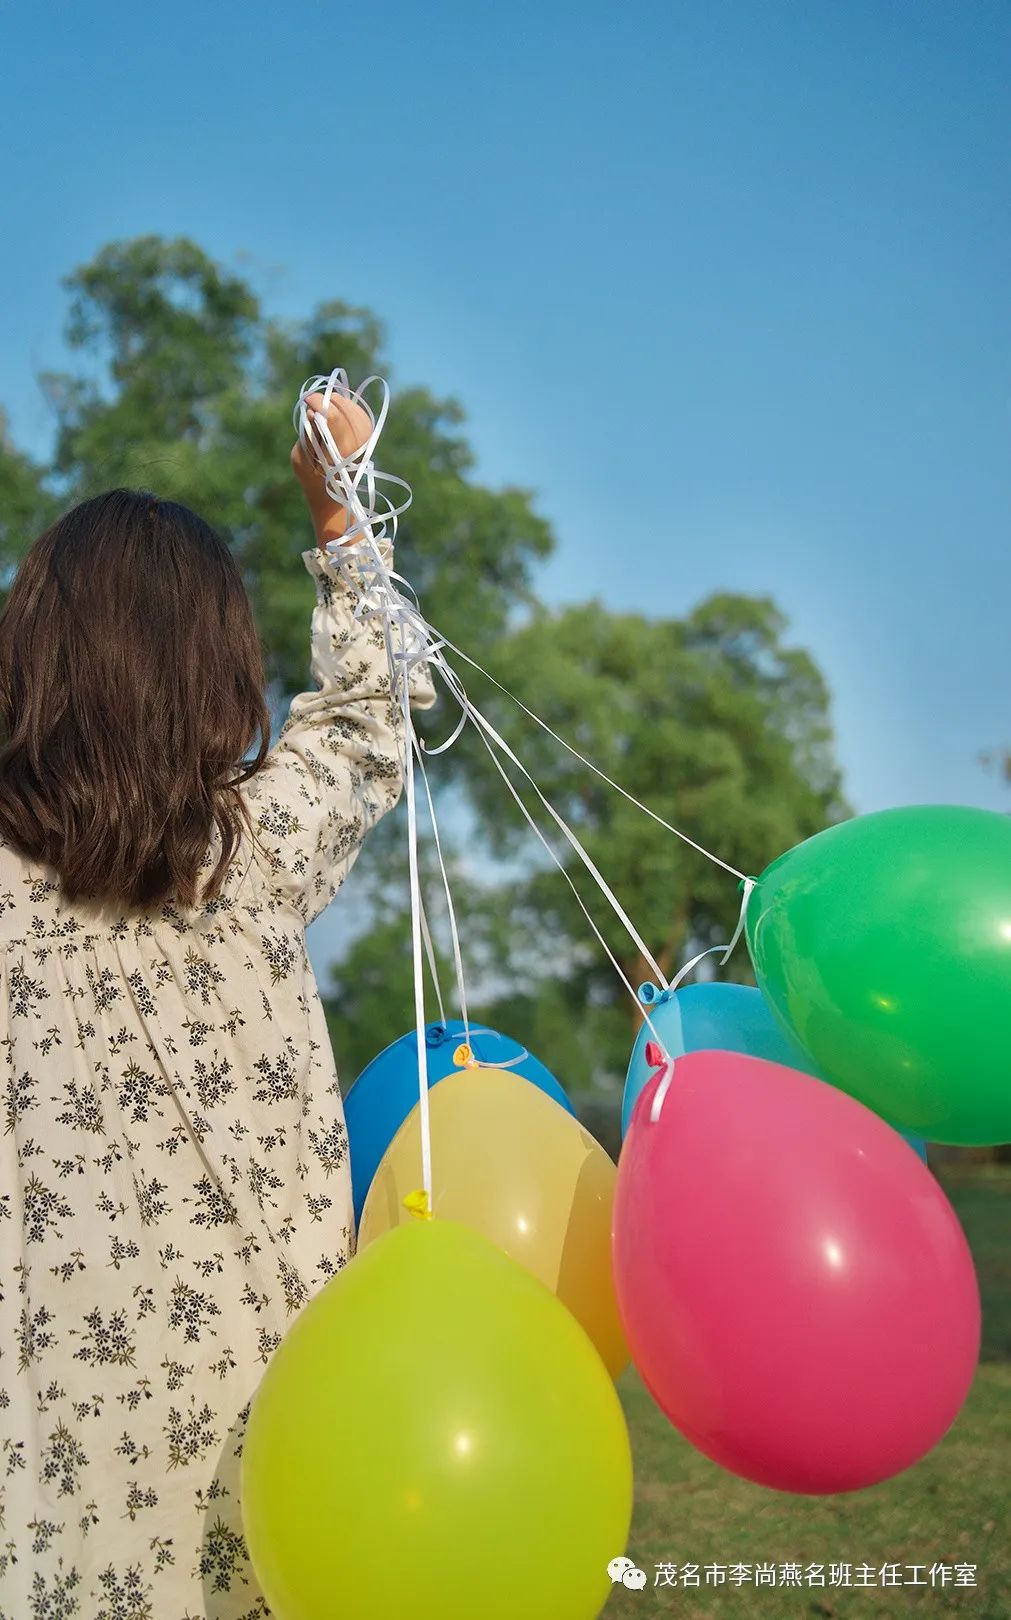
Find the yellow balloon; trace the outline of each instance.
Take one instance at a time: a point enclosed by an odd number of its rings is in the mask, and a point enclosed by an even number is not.
[[[429,1092],[433,1179],[433,1215],[474,1227],[541,1280],[582,1324],[615,1379],[628,1364],[629,1356],[618,1312],[611,1264],[611,1218],[616,1168],[601,1146],[566,1110],[528,1081],[501,1069],[470,1068],[440,1080]],[[421,1180],[420,1109],[416,1106],[387,1149],[368,1193],[358,1232],[358,1248],[413,1218],[404,1202]]]
[[[614,1385],[584,1333],[548,1290],[476,1232],[447,1221],[417,1219],[370,1244],[304,1306],[271,1358],[251,1405],[239,1467],[243,1529],[256,1574],[275,1620],[596,1620],[610,1592],[607,1563],[625,1550],[632,1508],[632,1466],[627,1428]]]

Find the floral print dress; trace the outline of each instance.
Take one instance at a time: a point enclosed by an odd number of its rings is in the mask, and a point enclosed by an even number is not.
[[[357,596],[330,558],[316,548],[301,555],[317,586],[312,621],[312,691],[296,697],[266,765],[245,787],[256,837],[245,834],[219,898],[192,910],[170,903],[127,914],[61,899],[57,876],[0,841],[0,1118],[0,1620],[266,1620],[270,1613],[244,1548],[237,1489],[239,1454],[251,1399],[271,1355],[299,1310],[348,1259],[355,1244],[348,1146],[336,1070],[303,932],[347,876],[369,828],[394,805],[402,789],[403,719],[391,692],[382,626],[353,616]],[[412,705],[427,709],[436,700],[429,669],[421,664],[411,674]],[[204,866],[217,859],[217,833]]]

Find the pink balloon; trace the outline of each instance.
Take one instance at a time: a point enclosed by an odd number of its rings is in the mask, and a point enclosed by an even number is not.
[[[677,1058],[656,1124],[649,1117],[662,1074],[649,1081],[636,1105],[619,1160],[613,1219],[613,1257],[618,1303],[633,1359],[653,1397],[682,1434],[706,1455],[737,1475],[780,1490],[817,1494],[858,1489],[890,1477],[920,1459],[948,1430],[968,1394],[979,1353],[981,1304],[971,1254],[956,1216],[933,1176],[898,1132],[852,1097],[811,1076],[762,1059],[727,1052],[701,1051]]]

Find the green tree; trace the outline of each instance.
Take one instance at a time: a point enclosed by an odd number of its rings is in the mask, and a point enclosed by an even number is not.
[[[497,640],[484,667],[551,727],[644,805],[744,873],[758,873],[773,857],[847,813],[834,758],[827,686],[809,654],[786,643],[786,622],[770,600],[718,594],[680,619],[613,613],[598,601],[552,611],[538,606],[527,623]],[[513,869],[499,882],[470,887],[466,908],[481,989],[472,1011],[529,1043],[568,1085],[583,1090],[622,1079],[639,1013],[592,932],[570,888],[545,856],[473,729],[456,746],[481,839],[470,842],[470,871],[508,860]],[[689,952],[731,937],[741,900],[737,881],[618,795],[478,675],[460,665],[469,692],[582,842],[669,976]],[[505,763],[518,792],[551,844],[633,988],[650,976],[647,965],[521,774]],[[360,1059],[367,963],[375,942],[361,941],[338,968],[339,1050]],[[385,950],[384,1008],[387,1027],[412,1024],[410,963]],[[406,940],[409,921],[400,887],[386,897],[387,940]],[[750,977],[743,944],[726,971],[734,977]],[[516,866],[523,849],[535,859]]]
[[[296,555],[313,541],[301,496],[288,467],[291,405],[304,378],[340,363],[355,383],[375,372],[390,378],[383,326],[371,312],[328,297],[301,323],[268,318],[248,281],[217,264],[192,241],[149,236],[108,245],[65,281],[71,300],[65,337],[80,363],[71,373],[45,373],[41,380],[57,426],[55,454],[44,487],[65,504],[118,484],[146,487],[190,505],[228,532],[251,594],[277,697],[301,688],[307,675],[306,619],[313,588]],[[475,460],[461,429],[465,417],[459,404],[416,387],[395,391],[379,460],[413,484],[414,503],[398,534],[398,566],[423,590],[427,607],[452,634],[494,638],[515,602],[529,596],[532,564],[551,550],[551,532],[522,489],[489,490],[469,477]],[[32,469],[7,451],[0,472],[17,486],[8,545],[15,560],[34,536]]]
[[[58,505],[55,497],[47,492],[45,485],[45,469],[15,447],[11,438],[5,412],[0,407],[0,585],[4,592],[25,546],[25,539],[41,531],[56,513]]]
[[[538,610],[527,625],[496,645],[490,672],[531,708],[550,715],[552,728],[655,813],[743,873],[755,873],[779,853],[846,812],[833,753],[827,686],[810,655],[785,643],[786,620],[770,600],[722,594],[707,599],[682,618],[614,614],[598,601],[553,612]],[[522,760],[548,798],[572,826],[650,944],[664,973],[671,972],[692,942],[699,948],[729,936],[741,899],[734,880],[628,803],[531,722],[524,721]],[[488,815],[488,827],[498,854],[513,850],[522,818]],[[492,776],[474,772],[477,803],[491,811]],[[508,703],[492,688],[485,704],[493,718],[507,725]],[[645,970],[636,952],[619,939],[621,962],[631,976]],[[596,907],[598,922],[611,914]],[[551,907],[547,893],[537,907]]]

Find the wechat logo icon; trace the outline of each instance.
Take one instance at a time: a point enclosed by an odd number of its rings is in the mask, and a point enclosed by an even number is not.
[[[625,1556],[619,1556],[611,1560],[607,1566],[607,1570],[613,1584],[621,1584],[629,1589],[640,1590],[645,1587],[647,1579],[645,1571],[637,1567],[632,1559]]]

